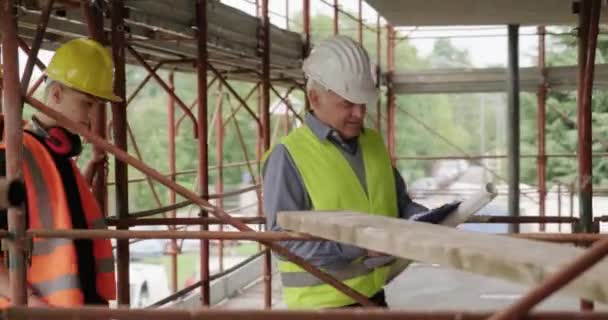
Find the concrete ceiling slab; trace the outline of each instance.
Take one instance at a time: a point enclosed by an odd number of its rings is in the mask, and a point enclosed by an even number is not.
[[[398,0],[365,0],[369,4],[394,26],[421,26],[474,25],[494,25],[509,24],[532,25],[576,25],[578,18],[573,12],[573,0]]]

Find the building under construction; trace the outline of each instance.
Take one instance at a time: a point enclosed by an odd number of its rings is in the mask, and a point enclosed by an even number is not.
[[[595,63],[601,14],[607,8],[601,0],[481,0],[423,1],[357,0],[358,13],[345,11],[338,0],[275,0],[302,7],[300,30],[284,29],[271,24],[270,0],[242,0],[244,5],[255,6],[255,16],[216,0],[0,0],[0,26],[2,61],[1,107],[5,118],[5,137],[8,179],[16,178],[23,158],[21,152],[23,105],[27,104],[92,142],[94,154],[108,154],[113,160],[113,177],[99,167],[92,189],[113,230],[27,230],[24,215],[16,208],[9,208],[9,230],[3,234],[11,261],[10,282],[12,306],[1,314],[5,319],[140,319],[224,319],[242,317],[257,319],[287,318],[346,319],[370,317],[392,319],[519,319],[608,319],[601,303],[608,303],[608,284],[597,277],[608,272],[599,262],[608,252],[608,240],[600,234],[600,224],[608,218],[593,212],[592,156],[592,134],[592,91],[608,83],[604,65]],[[508,97],[507,154],[495,156],[463,154],[443,158],[462,159],[481,164],[485,158],[507,158],[508,216],[487,216],[470,222],[509,224],[514,234],[507,237],[559,243],[568,249],[568,255],[547,261],[549,271],[522,283],[533,286],[513,301],[490,310],[441,308],[417,309],[367,310],[287,311],[276,307],[281,298],[273,294],[279,286],[271,250],[339,289],[364,306],[375,306],[367,298],[277,244],[280,240],[318,240],[319,234],[263,231],[264,215],[260,201],[262,193],[258,166],[263,155],[277,140],[275,132],[280,123],[272,120],[271,101],[279,99],[286,110],[282,114],[285,133],[303,119],[306,108],[295,108],[291,95],[305,96],[305,80],[300,66],[313,45],[310,6],[320,4],[333,12],[333,34],[340,34],[340,19],[350,19],[357,25],[356,38],[362,43],[365,32],[375,33],[377,47],[366,49],[376,55],[378,85],[383,92],[369,122],[384,133],[393,162],[405,160],[424,161],[439,159],[432,157],[406,157],[396,154],[396,95],[418,94],[506,92]],[[116,238],[117,305],[124,308],[26,308],[27,239],[40,238]],[[46,69],[39,55],[40,49],[53,50],[70,39],[88,36],[111,48],[115,65],[114,93],[124,100],[112,103],[111,112],[98,112],[92,131],[74,124],[33,97],[45,78],[32,79],[33,69]],[[478,26],[482,25],[508,25],[508,63],[506,68],[433,70],[416,72],[396,68],[395,45],[405,36],[397,31],[402,26]],[[156,81],[168,98],[169,173],[161,173],[145,163],[127,120],[127,106],[149,81]],[[170,239],[171,295],[133,310],[130,265],[130,247],[136,239]],[[547,154],[545,139],[545,107],[548,91],[577,89],[578,147],[576,154]],[[546,170],[548,157],[576,157],[578,164],[577,184],[570,192],[577,193],[579,216],[554,216],[546,211]],[[236,114],[246,113],[257,132],[257,145],[241,147],[256,150],[257,158],[237,163],[223,163],[222,158],[226,123],[236,120]],[[576,26],[578,45],[578,66],[545,67],[545,26]],[[519,144],[519,92],[536,92],[538,100],[538,154],[521,155]],[[535,157],[538,170],[538,214],[520,216],[520,158]],[[224,241],[246,240],[259,242],[259,253],[213,274],[210,267],[211,241],[218,241],[219,262],[222,266]],[[200,240],[200,275],[186,287],[178,290],[178,240]],[[195,171],[183,172],[176,171],[176,132],[183,121],[192,123],[198,151]],[[146,182],[153,194],[155,183],[172,190],[169,203],[162,203],[156,195],[155,209],[130,212],[130,183]],[[519,26],[538,26],[539,56],[537,67],[519,68],[518,50]],[[579,310],[529,311],[563,287],[574,294]],[[240,189],[224,190],[222,178],[225,168],[246,167],[253,183]],[[178,95],[173,76],[179,72],[196,74],[196,100],[188,102]],[[252,296],[258,301],[214,307],[221,301],[245,293],[252,281],[238,276],[259,274],[261,294]],[[225,199],[254,192],[257,202],[246,207],[253,214],[236,217],[222,205]],[[127,88],[126,69],[127,64],[143,67],[149,74],[135,88]],[[235,102],[227,118],[222,111],[222,98],[211,106],[209,96],[228,96]],[[489,275],[492,271],[481,272],[481,267],[451,261],[444,266]],[[182,174],[196,175],[196,186],[192,190],[177,183],[176,177]],[[571,233],[545,232],[545,224],[574,226]],[[539,224],[539,233],[518,233],[521,224]],[[187,207],[198,209],[194,217],[179,217],[176,210]],[[371,24],[363,20],[363,9],[374,10],[378,20]],[[526,252],[512,254],[513,264],[528,264]],[[245,95],[235,90],[235,83],[251,83],[251,91]],[[443,264],[445,252],[421,262]],[[139,231],[131,228],[163,225],[167,230]],[[23,73],[19,73],[19,52],[28,56]],[[138,181],[128,179],[132,169],[146,176]],[[215,131],[215,150],[210,148],[210,132]],[[216,166],[210,167],[210,157],[217,157]],[[215,190],[208,190],[213,179]]]

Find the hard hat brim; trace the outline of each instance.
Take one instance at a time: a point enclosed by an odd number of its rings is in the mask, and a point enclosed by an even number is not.
[[[123,102],[124,100],[120,97],[116,95],[113,94],[108,96],[103,96],[97,97],[106,101],[111,102]]]
[[[87,88],[82,88],[74,84],[69,83],[65,81],[54,79],[56,81],[72,89],[82,93],[102,100],[108,102],[123,102],[123,99],[120,97],[111,92],[102,93],[96,92],[92,92],[88,90],[85,89]]]

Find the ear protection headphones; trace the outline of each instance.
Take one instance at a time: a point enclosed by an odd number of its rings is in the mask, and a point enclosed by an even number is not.
[[[62,127],[56,126],[52,126],[48,128],[44,128],[40,120],[35,117],[32,117],[33,133],[43,139],[45,144],[55,155],[68,158],[78,156],[82,151],[82,143],[80,138],[78,135],[74,134]]]

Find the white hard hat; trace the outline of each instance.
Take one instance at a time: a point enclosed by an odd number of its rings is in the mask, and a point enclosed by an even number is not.
[[[368,54],[362,46],[351,38],[341,35],[337,35],[324,40],[314,47],[308,58],[306,58],[303,64],[303,70],[307,78],[316,82],[329,90],[334,92],[343,98],[353,103],[367,104],[376,100],[378,93],[372,74],[372,70]]]

